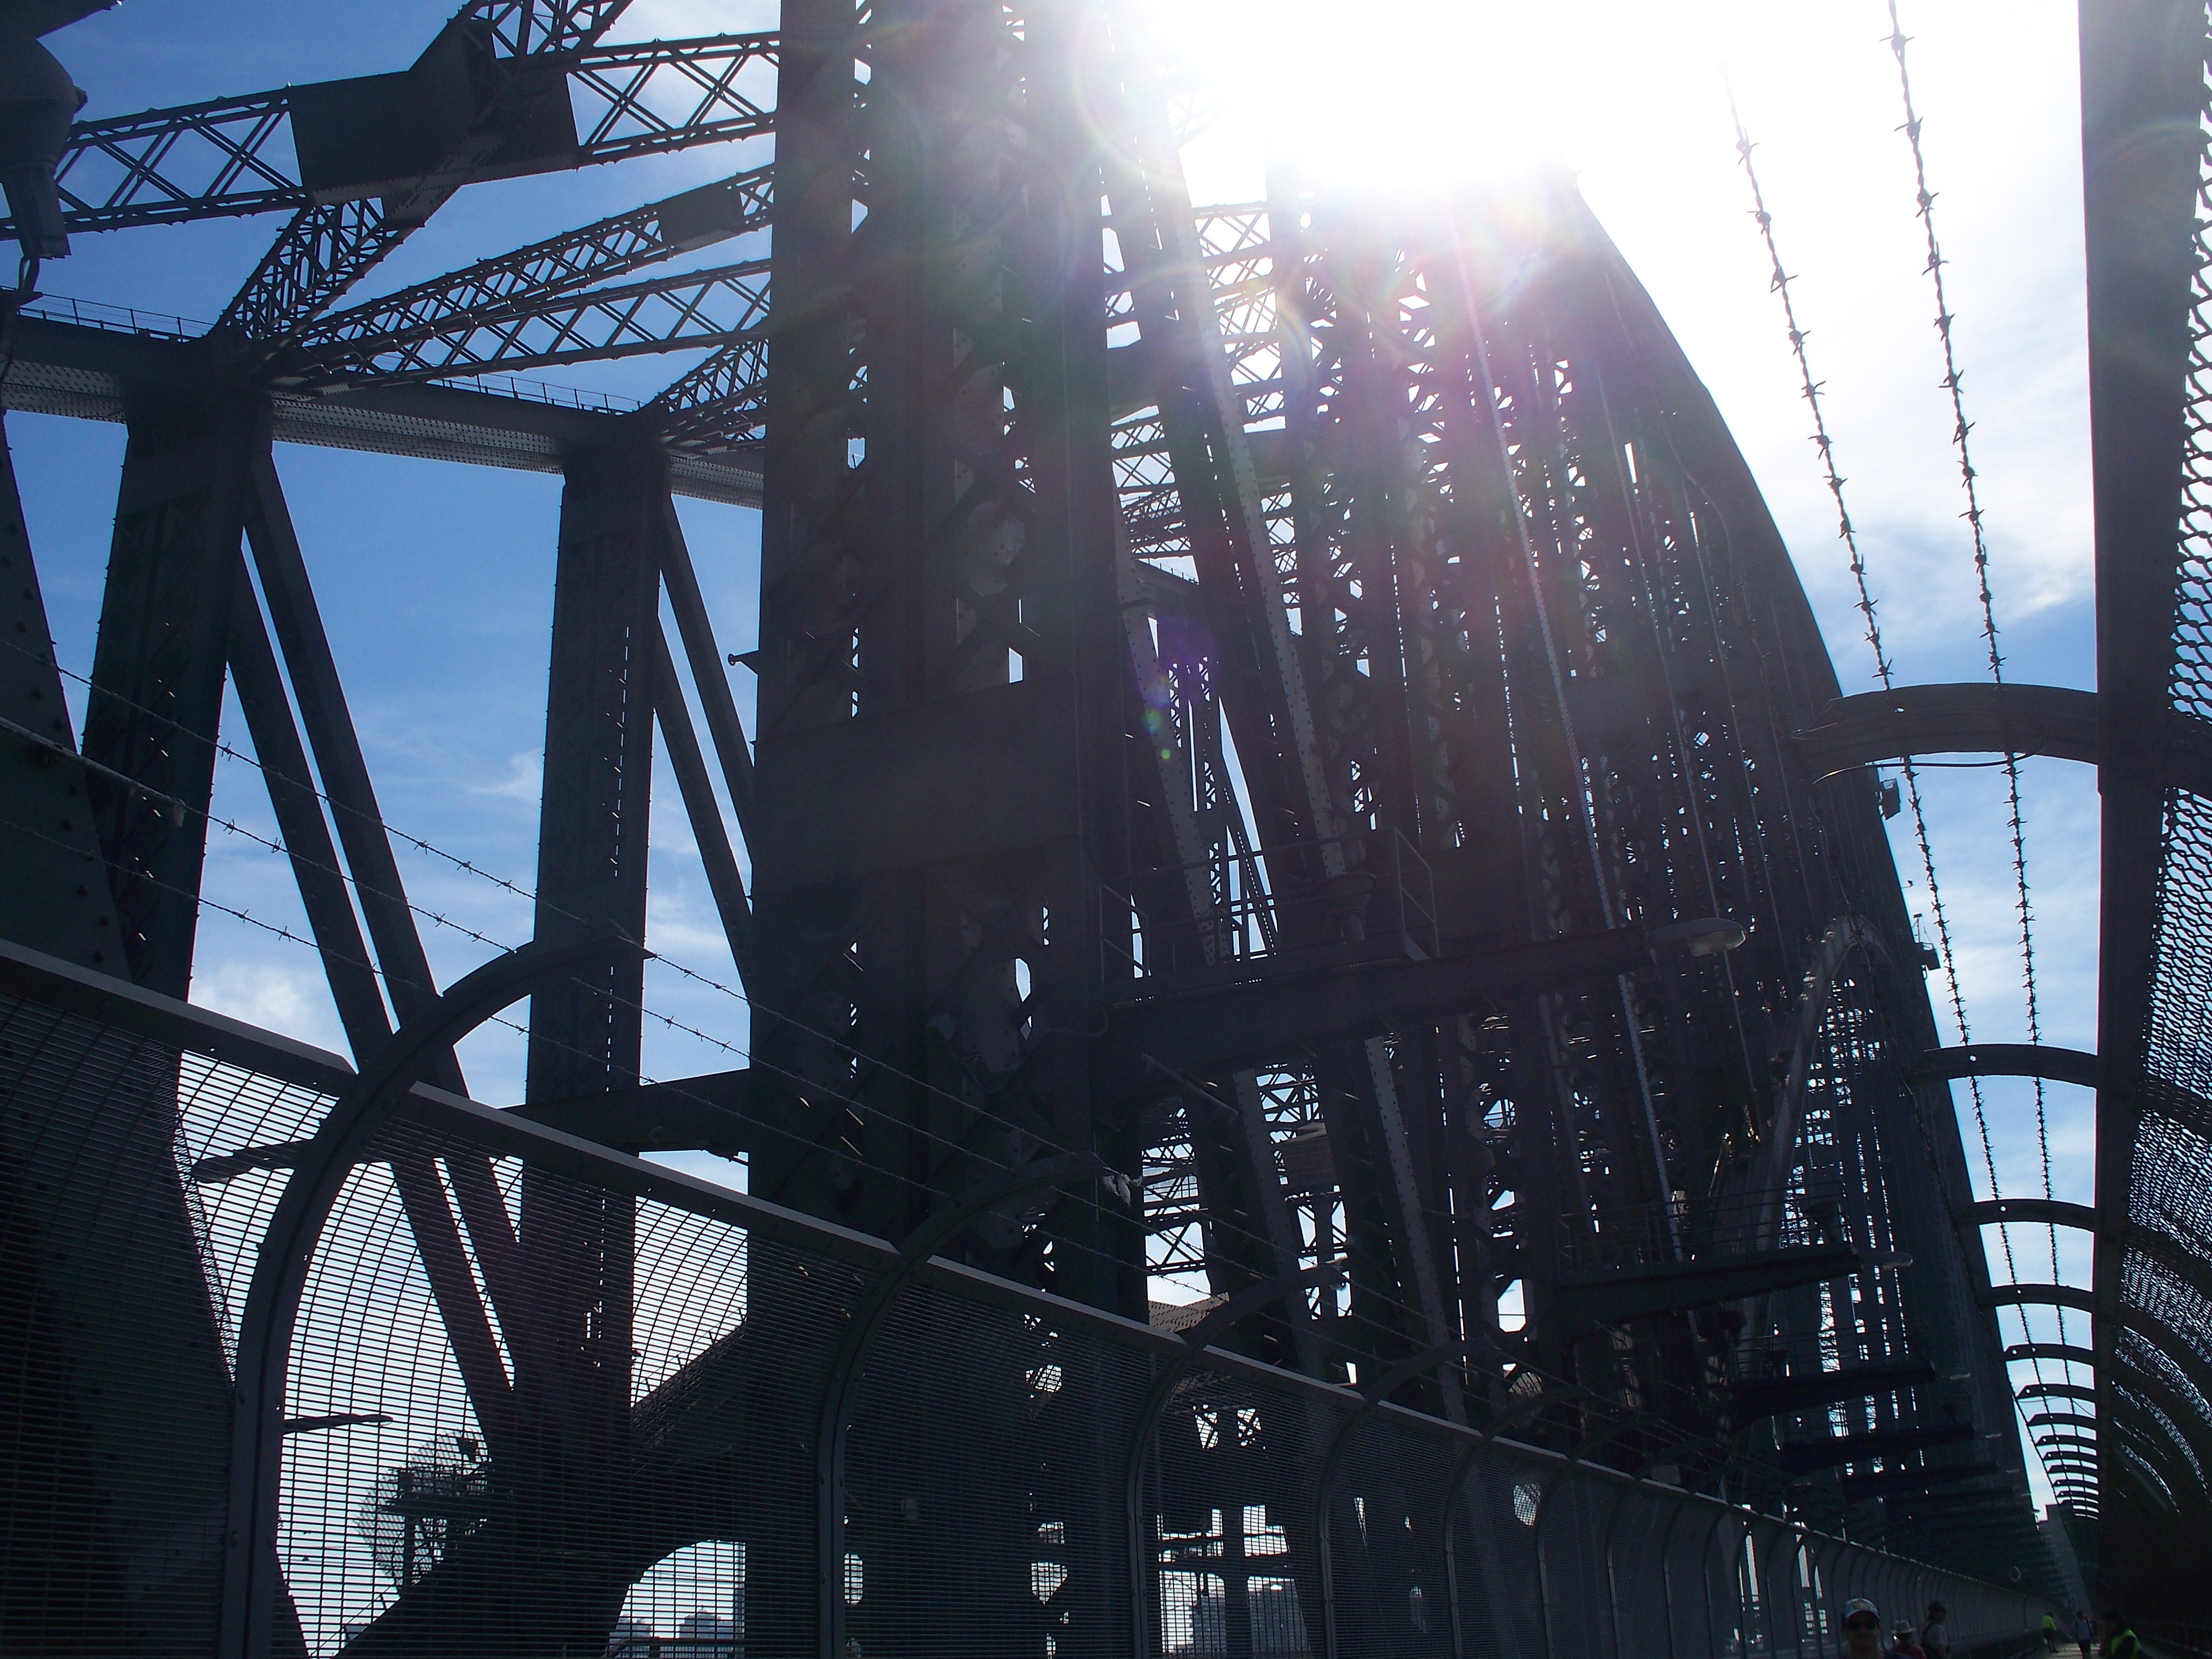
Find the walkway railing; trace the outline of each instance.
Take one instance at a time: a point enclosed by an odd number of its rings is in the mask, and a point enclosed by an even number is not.
[[[1692,1659],[1837,1654],[1843,1599],[1868,1595],[1887,1610],[1948,1602],[1956,1652],[2008,1650],[2044,1611],[2016,1591],[1956,1577],[1694,1492],[1512,1443],[1208,1346],[1194,1364],[1183,1338],[932,1256],[957,1230],[950,1212],[899,1247],[419,1085],[403,1092],[289,1040],[0,947],[0,1097],[8,1157],[0,1226],[35,1260],[38,1295],[0,1310],[0,1369],[33,1383],[11,1394],[14,1437],[51,1449],[40,1490],[19,1486],[9,1528],[39,1527],[44,1568],[3,1587],[27,1650],[282,1652],[446,1659],[480,1652],[723,1654],[760,1659],[1404,1656],[1404,1659]],[[290,1189],[341,1143],[355,1150],[302,1272],[288,1333],[248,1287],[285,1266],[268,1255]],[[574,1313],[579,1240],[625,1241],[627,1331]],[[265,1561],[272,1606],[217,1640],[227,1565]],[[1083,1206],[1114,1179],[1076,1159],[1033,1176]],[[234,1461],[257,1444],[276,1448],[273,1508]],[[282,1386],[241,1389],[230,1373],[246,1353]],[[488,1168],[500,1201],[486,1214],[464,1173]],[[342,1101],[369,1116],[319,1137]],[[1185,1368],[1155,1411],[1153,1378]]]

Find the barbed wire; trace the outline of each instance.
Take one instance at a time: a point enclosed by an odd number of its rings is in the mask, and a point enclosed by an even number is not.
[[[1736,149],[1753,196],[1754,217],[1771,267],[1771,287],[1780,299],[1802,395],[1810,410],[1825,481],[1838,513],[1838,533],[1846,548],[1867,640],[1875,657],[1875,676],[1886,691],[1894,687],[1893,665],[1886,652],[1865,562],[1843,490],[1846,479],[1837,471],[1832,438],[1826,427],[1820,394],[1823,384],[1814,378],[1806,344],[1808,335],[1796,315],[1785,270],[1753,159],[1754,148],[1730,89],[1728,99],[1737,139]],[[1972,1042],[1947,910],[1943,903],[1914,761],[1910,756],[1901,757],[1901,769],[1935,927],[1951,1010],[1962,1046]],[[1993,1198],[2002,1196],[1979,1078],[1968,1076],[1969,1094]],[[2019,1280],[2008,1231],[1998,1229],[2013,1281]]]
[[[940,1150],[939,1170],[963,1158],[981,1156],[962,1141],[902,1118],[895,1119],[861,1098],[759,1056],[743,1045],[719,1037],[663,1011],[578,980],[583,988],[648,1021],[694,1038],[752,1067],[778,1075],[807,1095],[836,1102],[865,1118],[872,1117],[915,1133]],[[128,875],[282,940],[303,947],[321,957],[362,969],[389,986],[389,977],[376,962],[326,947],[313,937],[140,871],[119,872],[110,860],[18,821],[0,815],[0,824],[79,857],[95,859],[112,872]],[[177,797],[139,785],[35,733],[6,724],[19,736],[58,752],[173,809],[195,813],[209,823],[264,849],[365,890],[347,873],[229,819],[195,807]],[[880,1068],[933,1093],[1048,1155],[1070,1150],[1036,1126],[1020,1124],[925,1079],[886,1065]],[[738,1125],[746,1125],[784,1139],[795,1138],[791,1127],[685,1088],[684,1079],[660,1079],[641,1074],[638,1084],[667,1090]],[[496,951],[508,951],[514,946],[403,899],[409,910]],[[604,1059],[501,1015],[489,1016],[488,1023],[585,1060]],[[902,1184],[916,1182],[913,1170],[891,1168],[846,1148],[839,1153],[849,1165]],[[1208,1225],[1249,1243],[1269,1244],[1268,1237],[1221,1214],[1209,1215]],[[1355,1307],[1334,1310],[1332,1318],[1391,1335],[1392,1327]],[[1402,1296],[1379,1295],[1368,1285],[1364,1293],[1411,1321],[1422,1316]],[[865,1066],[878,1064],[866,1051],[804,1026],[797,1027],[843,1049]],[[924,1176],[917,1184],[942,1198],[957,1196],[955,1188]],[[232,750],[231,754],[261,770],[258,763]],[[667,960],[647,951],[647,960]],[[1132,1184],[1146,1178],[1139,1170]]]
[[[1945,373],[1940,385],[1948,392],[1954,422],[1953,436],[1966,507],[1964,516],[1970,527],[1990,671],[1994,684],[2005,684],[1990,574],[1990,559],[1966,412],[1944,272],[1945,264],[1933,220],[1935,193],[1929,187],[1922,138],[1923,119],[1916,106],[1907,60],[1908,37],[1902,29],[1897,0],[1888,0],[1892,31],[1887,40],[1896,61],[1905,119],[1901,130],[1906,137],[1914,164],[1917,212],[1923,229],[1927,250],[1926,274],[1929,276],[1936,302],[1935,328],[1942,345]],[[2039,995],[2034,957],[2030,890],[2027,871],[2019,756],[2008,750],[2002,761],[2006,778],[2029,1043],[2040,1045]],[[2053,1197],[2045,1079],[2039,1075],[2033,1079],[2038,1139],[2045,1199]],[[2060,1280],[2057,1227],[2050,1224],[2050,1255],[2053,1282]],[[2060,1342],[2066,1340],[2065,1309],[2057,1310]]]
[[[363,884],[346,870],[295,853],[288,847],[186,801],[150,788],[36,733],[19,731],[20,735],[179,811],[204,817],[209,823],[337,878],[359,894],[398,904],[419,917],[496,951],[506,951],[514,947],[412,901],[404,893],[387,893]],[[324,806],[374,824],[385,833],[501,890],[581,926],[595,922],[541,896],[532,889],[368,813],[334,799],[308,780],[284,776],[284,782],[307,790]],[[836,1036],[780,1012],[771,1018],[792,1028],[1014,1133],[1037,1138],[1033,1127],[1019,1125]],[[209,744],[216,754],[270,775],[262,762],[217,736],[201,733],[173,718],[103,688],[100,696],[162,723],[194,741]],[[750,995],[661,952],[647,951],[647,957],[690,981],[752,1009]],[[664,1013],[646,1008],[641,1016],[732,1053],[743,1052]],[[0,642],[89,689],[92,682],[43,654],[7,640]]]

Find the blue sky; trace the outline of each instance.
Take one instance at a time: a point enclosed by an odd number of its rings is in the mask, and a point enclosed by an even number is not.
[[[1742,106],[1813,356],[1891,652],[1905,682],[1980,678],[1986,673],[1910,172],[1883,5],[1645,7],[1588,0],[1543,9],[1199,0],[1166,13],[1170,27],[1226,62],[1231,109],[1334,102],[1351,118],[1308,127],[1375,132],[1362,164],[1395,173],[1484,166],[1524,143],[1568,162],[1719,399],[1793,550],[1849,690],[1869,687],[1870,665],[1733,147],[1723,70]],[[1945,253],[2011,678],[2093,684],[2087,452],[2073,9],[2055,0],[1921,0],[1905,13]],[[531,884],[558,478],[285,446],[277,459],[387,817],[396,825],[524,886]],[[378,7],[133,0],[49,40],[90,96],[88,117],[404,65],[447,15],[443,0],[388,0]],[[63,665],[88,672],[124,437],[120,428],[13,414],[9,432]],[[1928,775],[1932,836],[1974,1036],[2021,1041],[2025,1029],[2001,774],[1960,770]],[[765,159],[724,149],[465,191],[374,275],[363,298]],[[2035,760],[2023,769],[2046,1042],[2094,1048],[2096,794],[2086,769]],[[278,228],[270,217],[84,237],[43,278],[51,293],[212,319]],[[203,922],[196,998],[343,1050],[316,963],[301,948],[213,912]],[[672,787],[659,787],[650,934],[655,948],[725,983],[735,981]],[[726,651],[753,644],[757,542],[753,514],[684,501],[686,531]],[[526,935],[527,907],[483,882],[402,849],[415,902],[505,944]],[[298,904],[281,860],[220,830],[210,838],[209,896],[300,931]],[[1992,1154],[2005,1193],[2041,1193],[2044,1174],[2028,1085],[2000,1082],[1986,1090]],[[638,0],[617,31],[625,40],[773,27],[774,5]],[[2088,1200],[2094,1144],[2087,1091],[2049,1089],[2053,1190]],[[1200,200],[1258,195],[1256,149],[1245,126],[1202,138],[1187,156]],[[647,1002],[740,1047],[746,1022],[735,1000],[655,967]],[[495,1028],[471,1039],[463,1057],[479,1098],[519,1098],[520,1039]],[[562,381],[646,397],[694,360],[684,355],[555,374]],[[740,1063],[729,1053],[666,1029],[648,1033],[647,1071],[665,1077]],[[223,764],[216,812],[274,836],[267,804],[249,768]],[[426,940],[443,980],[483,959],[484,945],[434,927]],[[2047,1236],[2014,1230],[2022,1278],[2048,1275]],[[1915,910],[1927,908],[1906,817],[1893,823]],[[2063,1257],[2064,1276],[2087,1282],[2086,1246]]]

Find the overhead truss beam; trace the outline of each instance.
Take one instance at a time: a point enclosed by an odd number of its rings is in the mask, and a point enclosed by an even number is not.
[[[316,96],[335,103],[346,89],[398,78],[378,76],[214,100],[76,125],[57,170],[69,230],[91,232],[325,206],[349,199],[346,186],[300,166],[293,129],[294,107]],[[609,162],[763,134],[773,129],[772,109],[757,100],[749,71],[773,68],[779,42],[773,33],[716,36],[548,53],[545,60],[586,117],[568,152],[536,155],[505,167],[495,156],[474,177],[495,178]]]

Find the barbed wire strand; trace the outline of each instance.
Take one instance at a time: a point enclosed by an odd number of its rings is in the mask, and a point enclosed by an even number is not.
[[[514,896],[542,907],[564,920],[590,926],[592,921],[543,897],[529,888],[373,815],[336,801],[307,780],[286,778],[284,781],[308,790],[323,805],[376,824],[388,835]],[[1041,1139],[1036,1127],[1015,1123],[966,1098],[868,1053],[848,1041],[786,1014],[774,1014],[776,1021],[850,1055],[865,1066],[878,1069],[1017,1133]],[[23,737],[172,807],[204,817],[210,824],[290,858],[295,855],[284,845],[185,801],[154,790],[36,733],[18,732]],[[420,918],[499,951],[514,948],[444,914],[422,906],[401,893],[392,895],[362,884],[347,871],[300,855],[301,862],[338,878],[361,895],[400,904]],[[101,695],[210,746],[218,754],[268,775],[263,763],[219,737],[210,738],[168,716],[103,689]],[[647,951],[647,957],[689,981],[752,1009],[750,994],[659,951]],[[648,1009],[641,1011],[645,1018],[733,1053],[741,1052],[670,1016]],[[89,688],[91,681],[43,655],[6,640],[0,642]]]
[[[1936,301],[1934,325],[1942,345],[1945,373],[1940,385],[1948,392],[1954,417],[1954,437],[1966,508],[1963,515],[1970,527],[1990,671],[1994,684],[2005,684],[1990,574],[1990,559],[1966,412],[1944,271],[1945,264],[1932,216],[1936,193],[1930,189],[1922,137],[1923,121],[1916,104],[1907,60],[1908,36],[1903,32],[1897,0],[1887,0],[1892,31],[1887,40],[1895,58],[1905,120],[1900,129],[1907,138],[1914,166],[1917,216],[1922,222],[1927,250],[1926,267]],[[2004,756],[2027,1029],[2030,1044],[2040,1045],[2039,995],[2034,955],[2031,896],[2027,869],[2019,755],[2009,751]],[[2045,1199],[2054,1197],[2045,1081],[2039,1074],[2033,1079],[2038,1139]],[[2057,1224],[2049,1225],[2051,1267],[2054,1284],[2061,1279]],[[2067,1341],[2065,1309],[2057,1310],[2059,1340]]]
[[[937,1169],[946,1169],[962,1157],[984,1157],[967,1144],[902,1118],[895,1119],[862,1098],[756,1055],[744,1046],[715,1036],[666,1012],[579,981],[585,989],[670,1030],[679,1032],[747,1064],[777,1075],[814,1097],[835,1101],[865,1117],[871,1116],[915,1132],[943,1151]],[[327,949],[310,936],[141,872],[119,872],[109,860],[99,858],[112,872],[130,875],[271,936],[367,971],[389,985],[388,975],[375,962]],[[198,809],[178,798],[122,779],[122,783],[170,807],[198,813],[210,824],[274,854],[348,882],[366,893],[349,875],[234,821]],[[918,1085],[983,1121],[1004,1129],[1049,1155],[1070,1150],[1036,1126],[1019,1124],[932,1083],[885,1066],[892,1074]],[[659,1079],[641,1075],[640,1085],[663,1087],[739,1125],[748,1125],[784,1139],[793,1138],[790,1127],[684,1088],[683,1079]],[[501,953],[515,948],[487,933],[403,899],[415,915]],[[583,1058],[599,1058],[499,1014],[489,1021],[524,1037]],[[849,1164],[900,1183],[915,1182],[914,1173],[874,1163],[848,1149],[841,1154]],[[89,856],[82,848],[2,816],[0,823],[77,856]],[[1336,1310],[1331,1317],[1389,1334],[1391,1328],[1355,1307]],[[1209,1217],[1210,1224],[1256,1244],[1269,1243],[1261,1233],[1223,1216]],[[1385,1295],[1373,1298],[1412,1320],[1419,1311],[1402,1297]],[[942,1198],[957,1197],[956,1188],[925,1177],[916,1184]],[[842,1042],[839,1046],[865,1065],[875,1063],[863,1050]],[[52,741],[19,730],[16,734],[58,750]],[[104,774],[112,770],[74,754],[71,757]],[[1132,1182],[1140,1188],[1152,1178],[1140,1170]],[[478,868],[477,872],[495,882],[501,879]],[[258,765],[251,757],[237,756],[251,765]],[[647,952],[648,960],[666,960]]]
[[[1875,658],[1875,676],[1886,691],[1894,688],[1894,669],[1883,645],[1877,613],[1855,526],[1850,515],[1820,399],[1821,383],[1814,378],[1805,343],[1808,335],[1797,319],[1789,285],[1794,279],[1785,270],[1753,157],[1753,146],[1730,88],[1729,95],[1739,156],[1753,195],[1754,216],[1771,267],[1771,288],[1780,298],[1802,394],[1811,412],[1825,482],[1838,514],[1838,537],[1845,544],[1867,639]],[[1972,1041],[1947,913],[1934,860],[1915,761],[1910,756],[1900,757],[1902,772],[1953,1018],[1963,1047]],[[1971,1075],[1966,1079],[1992,1198],[2002,1197],[1980,1079]],[[2008,1228],[1997,1229],[2010,1281],[2020,1281]],[[2024,1340],[2032,1340],[2026,1308],[2016,1309]],[[2039,1382],[2042,1381],[2040,1359],[2032,1362]],[[2020,1402],[2014,1401],[2014,1416],[2024,1417]]]
[[[1874,654],[1875,676],[1885,690],[1894,689],[1894,665],[1886,653],[1863,555],[1843,490],[1846,479],[1837,471],[1833,439],[1826,428],[1820,393],[1823,383],[1814,379],[1806,343],[1808,334],[1797,318],[1789,284],[1796,279],[1786,273],[1753,157],[1754,146],[1729,88],[1729,99],[1740,161],[1753,196],[1754,217],[1771,267],[1771,288],[1780,298],[1790,347],[1814,425],[1813,442],[1818,449],[1825,482],[1838,514],[1838,534],[1847,550],[1866,639]],[[1914,761],[1910,756],[1901,757],[1901,768],[1953,1018],[1962,1045],[1972,1043],[1971,1028],[1959,975],[1948,914],[1942,899]],[[1993,1197],[2002,1197],[1979,1078],[1968,1076],[1970,1098]],[[2008,1267],[2014,1282],[2019,1280],[2008,1231],[1999,1228]],[[2025,1332],[2026,1312],[2020,1312]]]
[[[288,858],[297,856],[301,863],[337,878],[359,893],[400,904],[435,927],[453,931],[491,950],[503,951],[514,948],[441,912],[428,908],[403,894],[385,894],[360,882],[349,872],[295,853],[281,842],[178,799],[155,791],[116,773],[118,784],[157,798],[171,807],[199,815],[212,825]],[[878,1069],[938,1097],[963,1111],[1055,1153],[1067,1151],[1035,1125],[1018,1123],[975,1101],[882,1060],[844,1039],[779,1013],[773,1018],[852,1056],[862,1067]],[[581,923],[587,920],[541,898],[532,889],[375,816],[336,801],[308,780],[286,778],[286,781],[306,789],[334,813],[345,811],[356,817],[374,823],[391,836],[511,896],[544,907],[556,915]],[[884,1116],[881,1109],[757,1059],[744,1048],[713,1036],[668,1013],[640,1005],[628,1005],[645,1019],[699,1041],[752,1065],[761,1065],[817,1090],[863,1113]],[[210,744],[216,753],[268,775],[268,769],[258,758],[218,737],[210,738],[167,715],[104,690],[101,694],[197,741]],[[647,951],[647,959],[663,964],[685,979],[751,1008],[749,994],[663,954]],[[314,941],[210,900],[206,901],[222,913],[283,938],[318,949]],[[9,641],[0,642],[89,688],[90,681],[48,657]],[[111,769],[33,733],[21,732],[24,737],[105,774]],[[1268,1243],[1261,1236],[1218,1218],[1214,1224],[1246,1236],[1252,1243]],[[1417,1310],[1401,1298],[1385,1297],[1379,1298],[1410,1317],[1419,1317]],[[954,1152],[969,1150],[942,1136],[924,1129],[925,1136]],[[529,1030],[503,1018],[496,1023],[528,1037]],[[902,1181],[911,1179],[909,1175],[878,1168],[876,1172]],[[765,1128],[784,1133],[781,1127],[756,1119]],[[593,988],[618,1004],[626,1000]],[[1340,1311],[1334,1317],[1354,1318],[1349,1311]],[[381,979],[382,970],[366,963]],[[856,1167],[870,1167],[854,1158]],[[1136,1180],[1146,1179],[1140,1171]],[[1354,1322],[1373,1322],[1355,1318]]]

